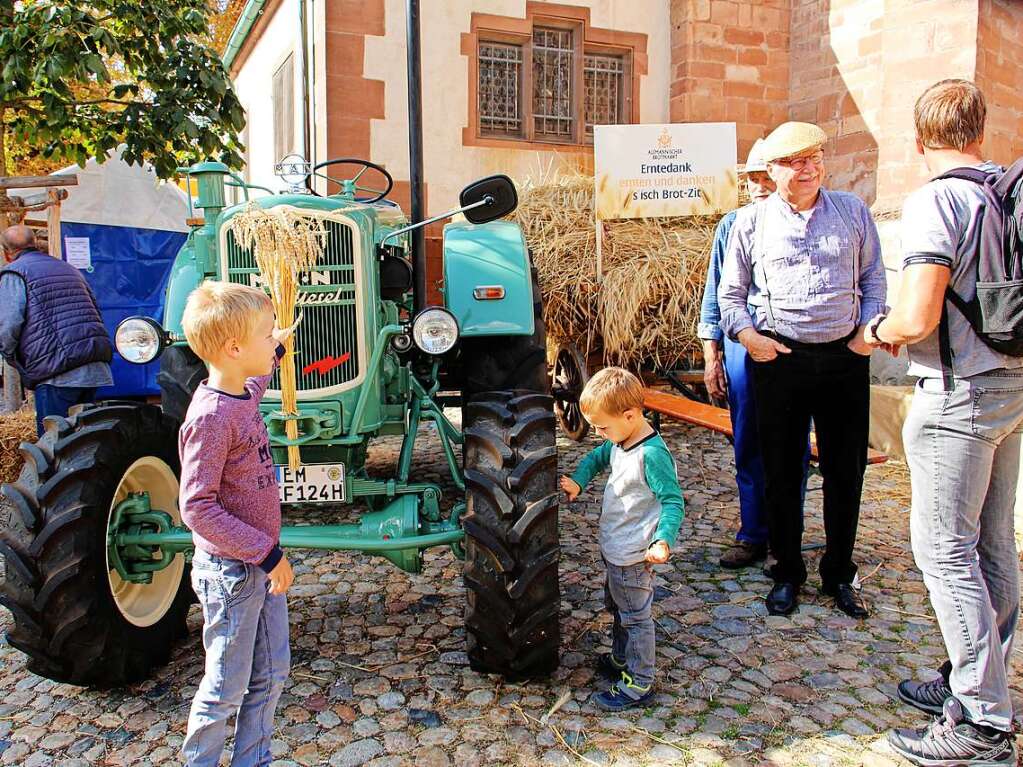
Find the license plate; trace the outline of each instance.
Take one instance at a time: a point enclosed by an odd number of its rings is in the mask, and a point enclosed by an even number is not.
[[[312,464],[302,466],[295,470],[279,465],[275,466],[281,504],[302,503],[340,503],[346,501],[346,476],[344,464]]]

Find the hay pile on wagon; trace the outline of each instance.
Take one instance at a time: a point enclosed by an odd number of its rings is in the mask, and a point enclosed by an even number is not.
[[[514,217],[524,231],[538,274],[549,343],[573,342],[585,354],[598,353],[605,365],[620,365],[633,369],[670,369],[700,366],[702,355],[697,330],[701,300],[714,229],[721,216],[621,220],[604,222],[603,275],[598,281],[593,205],[594,191],[593,176],[575,172],[561,172],[520,183],[520,202]]]

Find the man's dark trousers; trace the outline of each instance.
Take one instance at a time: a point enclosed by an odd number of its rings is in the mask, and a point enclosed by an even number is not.
[[[60,387],[47,384],[41,384],[34,389],[34,398],[38,435],[42,436],[44,429],[43,419],[47,416],[54,415],[67,417],[69,408],[77,404],[84,404],[94,401],[96,389],[95,387]]]
[[[801,491],[807,431],[812,417],[816,430],[820,469],[823,480],[823,513],[827,548],[819,566],[823,589],[830,590],[842,583],[851,583],[857,570],[852,558],[856,536],[869,430],[869,357],[854,353],[843,340],[822,344],[806,344],[775,336],[792,351],[788,354],[780,353],[774,361],[753,363],[758,426],[764,464],[766,501],[770,546],[778,561],[772,572],[775,582],[802,585],[808,576],[801,549],[803,528]]]

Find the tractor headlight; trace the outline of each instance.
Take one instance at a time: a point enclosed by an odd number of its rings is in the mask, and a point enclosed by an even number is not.
[[[435,355],[444,354],[453,348],[458,339],[459,332],[457,322],[453,315],[445,309],[438,307],[431,307],[422,311],[413,322],[412,333],[415,344],[424,352]]]
[[[165,348],[167,341],[167,334],[156,321],[145,317],[130,317],[119,323],[115,333],[115,346],[119,354],[127,361],[134,364],[146,364],[157,358]]]

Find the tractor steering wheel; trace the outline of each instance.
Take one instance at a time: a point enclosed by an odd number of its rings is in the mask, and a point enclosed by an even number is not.
[[[393,187],[393,178],[385,168],[372,162],[356,158],[338,158],[325,161],[315,165],[312,171],[312,175],[319,176],[344,188],[344,181],[352,181],[356,191],[369,193],[374,196],[366,198],[354,198],[360,203],[373,203],[384,199]],[[317,173],[318,169],[341,164],[350,164],[362,167],[352,179],[337,179],[325,173]],[[359,186],[358,181],[367,170],[374,170],[380,173],[386,181],[386,186],[383,190]]]

